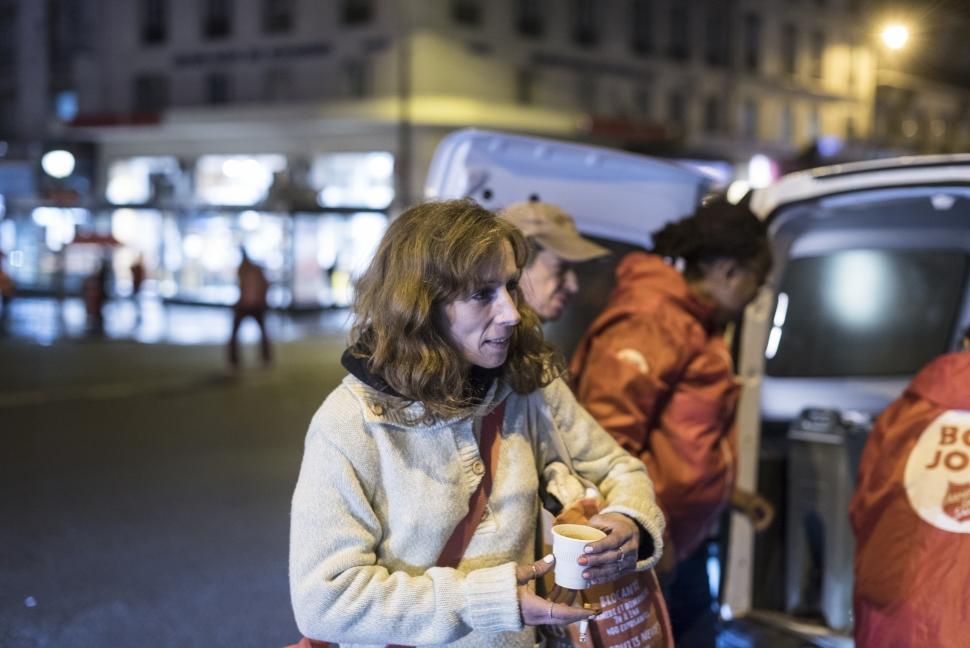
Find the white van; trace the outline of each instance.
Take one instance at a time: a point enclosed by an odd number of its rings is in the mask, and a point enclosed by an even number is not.
[[[747,197],[754,212],[768,223],[776,263],[769,284],[749,307],[735,341],[738,371],[744,384],[739,412],[739,485],[772,498],[780,515],[768,533],[755,539],[749,524],[737,514],[732,519],[722,599],[724,614],[779,624],[808,637],[837,639],[851,632],[852,540],[846,517],[859,451],[872,417],[896,397],[923,363],[954,347],[970,316],[970,154],[901,158],[823,168],[789,175]],[[692,212],[709,187],[706,176],[675,164],[614,150],[495,132],[464,130],[446,137],[435,152],[426,184],[426,198],[471,197],[490,209],[530,198],[558,204],[575,217],[579,230],[617,253],[605,262],[580,265],[581,295],[548,333],[568,355],[609,296],[615,264],[626,250],[651,248],[649,232]]]

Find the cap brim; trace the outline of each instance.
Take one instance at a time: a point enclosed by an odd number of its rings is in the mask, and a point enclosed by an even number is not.
[[[555,234],[545,233],[534,237],[542,247],[551,251],[561,258],[571,262],[582,262],[609,255],[611,251],[576,234]]]

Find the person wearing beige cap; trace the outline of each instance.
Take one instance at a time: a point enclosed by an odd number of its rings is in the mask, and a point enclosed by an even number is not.
[[[544,322],[556,320],[561,316],[569,300],[579,289],[579,283],[573,267],[575,263],[588,261],[608,255],[610,251],[586,239],[578,233],[573,218],[556,205],[537,201],[512,203],[499,212],[499,216],[512,223],[525,234],[532,248],[532,252],[519,282],[526,301]]]

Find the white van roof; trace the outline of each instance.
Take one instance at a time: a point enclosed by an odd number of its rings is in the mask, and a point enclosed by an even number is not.
[[[755,190],[751,194],[750,209],[761,218],[767,218],[783,205],[840,193],[888,187],[917,186],[956,184],[970,184],[970,154],[953,154],[899,157],[821,167],[784,176],[767,187]]]
[[[559,205],[576,219],[578,229],[584,234],[649,247],[649,233],[666,223],[692,213],[709,185],[709,179],[696,171],[650,157],[594,146],[467,128],[448,135],[437,147],[430,166],[425,187],[425,198],[432,199],[471,197],[488,209],[497,209],[514,202],[535,199]]]

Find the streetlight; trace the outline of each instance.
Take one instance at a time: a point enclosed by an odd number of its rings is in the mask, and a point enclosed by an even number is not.
[[[886,26],[881,33],[881,38],[884,45],[891,50],[899,50],[905,46],[909,38],[909,31],[905,25],[896,23]]]

